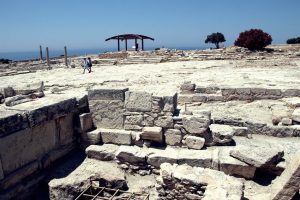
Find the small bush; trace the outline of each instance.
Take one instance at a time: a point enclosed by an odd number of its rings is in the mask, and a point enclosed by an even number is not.
[[[10,64],[8,63],[12,62],[12,60],[1,58],[0,60],[0,64]]]
[[[296,37],[298,38],[292,38],[288,39],[286,43],[289,44],[300,44],[300,37]]]
[[[268,45],[272,43],[272,37],[267,33],[266,33],[259,29],[252,29],[241,33],[240,34],[238,38],[235,42],[234,44],[237,46],[248,48],[250,50],[261,50],[265,48]]]

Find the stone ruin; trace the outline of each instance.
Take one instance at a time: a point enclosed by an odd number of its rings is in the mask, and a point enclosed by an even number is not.
[[[50,94],[43,97],[43,83],[28,85],[21,88],[3,88],[0,93],[2,103],[0,115],[0,199],[40,199],[35,195],[42,185],[47,185],[47,199],[74,199],[90,186],[90,180],[94,181],[107,190],[120,190],[144,195],[151,199],[179,199],[232,200],[259,199],[282,200],[299,199],[300,173],[300,143],[296,141],[300,134],[300,99],[300,89],[233,88],[199,87],[190,82],[183,82],[180,93],[166,92],[155,94],[144,91],[132,91],[125,87],[97,87],[89,89],[88,94],[70,98],[69,96]],[[270,123],[261,123],[241,118],[219,117],[214,110],[208,109],[212,103],[224,103],[236,100],[248,103],[258,100],[269,99],[275,100],[289,98],[288,110],[278,115],[274,112]],[[71,158],[78,159],[77,146],[85,150],[86,156],[75,165]],[[212,104],[212,108],[217,108],[219,104]],[[126,198],[120,195],[113,199]],[[110,194],[103,192],[103,197]]]

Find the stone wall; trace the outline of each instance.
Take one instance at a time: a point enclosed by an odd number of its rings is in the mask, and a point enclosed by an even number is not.
[[[181,91],[179,95],[179,102],[182,103],[203,102],[216,101],[220,101],[243,100],[249,100],[272,99],[280,99],[286,97],[300,97],[300,89],[280,89],[258,88],[229,88],[209,87],[205,87],[197,86],[193,83],[189,82],[185,82],[180,87]]]
[[[56,160],[64,156],[76,147],[76,132],[80,131],[79,116],[80,112],[88,110],[87,96],[76,100],[75,98],[66,98],[58,100],[45,97],[34,102],[16,105],[13,110],[2,108],[0,118],[0,199],[11,199],[20,198],[30,194],[30,190],[36,187],[39,182],[43,179],[44,173],[49,166]],[[26,193],[19,196],[19,192]]]

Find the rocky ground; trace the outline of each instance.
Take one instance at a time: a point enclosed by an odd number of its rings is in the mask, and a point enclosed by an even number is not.
[[[44,183],[49,184],[49,194],[52,199],[70,199],[89,184],[89,179],[104,179],[119,188],[128,188],[133,192],[149,193],[152,199],[158,199],[158,195],[164,195],[173,199],[181,195],[177,193],[183,185],[188,186],[186,190],[182,190],[186,199],[197,199],[201,198],[211,200],[216,192],[226,199],[238,199],[242,196],[249,200],[265,199],[272,193],[270,185],[273,180],[265,180],[263,174],[259,174],[260,170],[271,170],[273,175],[283,174],[283,178],[288,177],[299,177],[296,166],[287,167],[290,161],[300,164],[294,157],[300,149],[300,142],[299,137],[281,138],[257,135],[248,138],[244,137],[234,137],[234,143],[227,147],[210,147],[200,150],[190,150],[186,148],[175,148],[171,147],[154,149],[129,146],[114,146],[89,147],[86,153],[89,158],[84,155],[80,158],[72,157],[50,171]],[[149,52],[96,55],[92,57],[94,61],[92,72],[83,74],[83,70],[80,66],[81,58],[73,58],[69,67],[65,67],[60,59],[52,60],[51,69],[44,63],[40,61],[16,63],[12,65],[0,65],[0,79],[1,87],[6,88],[12,87],[19,95],[23,95],[24,90],[17,88],[21,85],[26,85],[34,83],[42,83],[44,88],[41,96],[38,89],[27,93],[22,101],[11,99],[19,102],[19,105],[7,104],[8,98],[0,106],[0,116],[19,110],[29,110],[35,106],[49,101],[71,97],[84,97],[89,89],[97,86],[118,87],[127,87],[132,91],[146,91],[154,94],[177,93],[181,94],[181,88],[182,83],[189,81],[198,87],[211,88],[259,88],[284,90],[289,89],[300,89],[300,61],[299,46],[273,46],[271,52],[252,52],[239,48],[230,48],[218,50],[196,51],[183,52],[185,51],[164,50],[157,52]],[[244,123],[263,124],[270,126],[277,125],[283,122],[283,118],[291,117],[300,104],[300,97],[277,98],[273,99],[233,100],[223,101],[217,100],[205,102],[195,102],[184,105],[181,101],[180,109],[185,112],[200,113],[204,110],[209,110],[213,121],[228,119]],[[133,164],[137,159],[147,163],[145,168],[137,167]],[[300,121],[300,112],[289,125],[298,126]],[[282,171],[286,168],[295,170],[295,174],[286,174]],[[211,132],[218,128],[210,126]],[[37,195],[37,200],[46,197]],[[28,99],[35,102],[26,103]],[[218,178],[222,183],[214,181]]]

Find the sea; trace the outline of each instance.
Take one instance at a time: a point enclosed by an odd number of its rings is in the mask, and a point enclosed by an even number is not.
[[[30,60],[39,59],[39,50],[35,51],[17,52],[0,52],[0,59],[8,59],[14,61]],[[100,49],[68,49],[68,56],[82,56],[94,54],[98,54],[108,52],[115,52],[118,50],[114,48],[108,48],[102,49],[98,48]],[[64,54],[64,50],[53,50],[49,49],[49,56],[50,58],[63,56]],[[171,49],[186,50],[199,50],[206,49],[203,47],[167,47]],[[43,56],[45,59],[46,54],[45,50],[44,52],[43,50]],[[149,49],[144,49],[147,50],[153,50],[156,48],[147,48]]]

